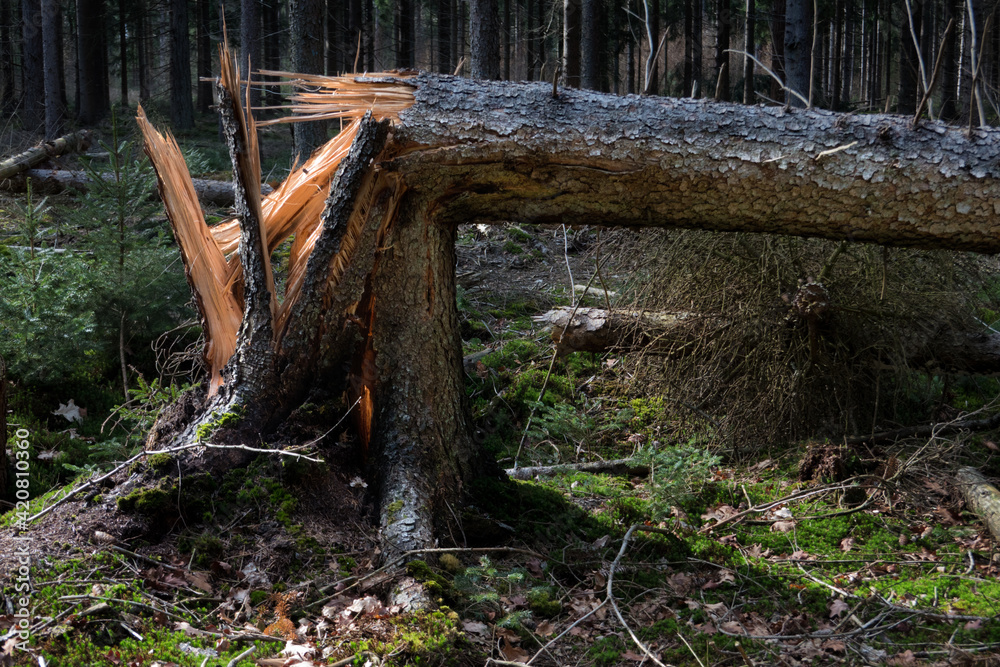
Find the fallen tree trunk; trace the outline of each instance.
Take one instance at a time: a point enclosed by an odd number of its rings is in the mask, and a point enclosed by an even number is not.
[[[994,540],[1000,540],[1000,491],[977,470],[970,467],[963,467],[956,474],[956,481],[962,496],[970,510],[986,525]]]
[[[731,324],[720,315],[707,315],[689,312],[611,311],[598,308],[578,308],[560,307],[534,317],[535,321],[551,329],[551,337],[560,356],[580,351],[599,353],[615,350],[630,351],[641,349],[651,353],[677,357],[695,353],[718,332]],[[946,332],[930,339],[912,341],[906,363],[909,368],[924,369],[934,373],[970,374],[987,376],[1000,374],[1000,334]]]
[[[600,353],[616,348],[625,349],[643,349],[672,356],[682,356],[695,350],[699,344],[710,339],[713,334],[728,324],[721,316],[682,312],[658,312],[623,310],[610,311],[598,308],[559,307],[532,318],[537,322],[551,329],[551,336],[559,356],[581,351]]]
[[[44,194],[54,194],[70,190],[87,192],[92,185],[91,175],[84,171],[69,170],[28,169],[21,173],[0,182],[0,189],[12,192],[25,192],[27,188],[27,180],[31,179],[33,191]],[[203,203],[221,207],[232,206],[235,202],[232,183],[228,181],[219,181],[204,179],[192,179],[192,183],[199,200]],[[265,196],[274,190],[268,184],[261,184],[261,191]],[[103,172],[100,177],[107,180],[114,180],[113,174]],[[156,194],[155,186],[150,187],[150,195]]]
[[[978,130],[972,135],[931,122],[910,130],[908,118],[861,116],[634,96],[618,97],[545,85],[473,81],[440,75],[349,77],[294,76],[309,89],[296,97],[296,111],[304,117],[354,120],[262,204],[253,120],[242,109],[235,66],[225,53],[220,106],[234,164],[239,225],[206,227],[177,146],[139,119],[205,326],[211,387],[200,403],[163,421],[151,434],[151,442],[191,441],[222,414],[238,415],[237,424],[216,430],[213,439],[256,441],[276,428],[314,388],[349,393],[355,409],[359,447],[369,459],[386,556],[430,545],[473,477],[490,473],[467,428],[454,272],[454,235],[459,222],[511,222],[683,227],[851,239],[903,246],[999,252],[1000,248],[1000,188],[996,180],[1000,131]],[[285,298],[276,301],[269,252],[294,233]],[[204,452],[198,463],[220,469],[246,460]]]
[[[51,142],[44,142],[20,154],[0,162],[0,181],[7,179],[40,164],[48,159],[69,152],[86,150],[90,146],[91,138],[90,132],[86,130],[81,130],[77,132],[65,135]]]
[[[649,466],[637,463],[631,459],[615,459],[617,460],[602,461],[574,464],[564,464],[506,469],[506,473],[511,479],[525,480],[565,473],[582,472],[597,474],[610,474],[634,477],[641,477],[649,474]]]

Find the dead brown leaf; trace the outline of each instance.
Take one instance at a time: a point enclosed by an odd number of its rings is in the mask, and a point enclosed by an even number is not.
[[[843,600],[838,598],[832,601],[829,606],[829,614],[830,618],[835,618],[849,609],[849,605]]]
[[[796,521],[777,521],[770,525],[771,532],[782,532],[780,533],[790,532],[794,530],[796,526]]]
[[[848,552],[852,549],[854,542],[854,537],[844,537],[840,542],[840,547],[843,552]]]

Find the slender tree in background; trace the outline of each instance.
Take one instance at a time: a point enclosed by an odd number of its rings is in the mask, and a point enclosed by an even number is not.
[[[149,51],[148,47],[149,21],[146,10],[146,0],[139,0],[138,7],[138,16],[135,23],[136,29],[136,42],[139,89],[139,97],[140,103],[146,103],[150,97],[150,89],[149,84],[150,74]]]
[[[562,46],[562,81],[566,86],[579,87],[580,83],[580,74],[581,36],[582,28],[581,24],[582,16],[581,0],[563,0],[563,23]]]
[[[601,33],[600,0],[581,0],[581,37],[580,46],[582,55],[581,59],[580,84],[583,89],[601,90],[601,70],[600,66],[602,49],[601,40]]]
[[[120,104],[124,107],[130,103],[128,97],[129,91],[128,64],[127,33],[127,22],[128,16],[126,0],[118,0],[118,33],[120,88],[119,86],[120,98],[119,96]]]
[[[0,112],[7,114],[11,113],[17,102],[15,86],[13,61],[14,57],[14,47],[11,30],[12,13],[11,0],[0,0],[0,94],[2,101],[0,105]]]
[[[291,52],[291,66],[294,71],[303,73],[322,74],[324,67],[324,3],[320,0],[291,0],[289,9]],[[294,149],[296,158],[300,161],[307,159],[314,149],[326,142],[326,123],[322,121],[307,122],[293,125]]]
[[[500,26],[498,0],[471,0],[470,5],[471,54],[470,71],[472,78],[496,80],[500,78]]]
[[[958,82],[957,34],[959,30],[953,29],[943,45],[941,81],[941,106],[940,115],[942,120],[949,121],[957,120],[958,116],[957,94]],[[961,21],[961,6],[958,0],[944,0],[941,21],[945,26],[950,20],[954,20],[957,27]]]
[[[437,26],[437,72],[444,74],[452,74],[453,68],[451,46],[451,34],[452,30],[451,17],[452,8],[450,0],[436,0]]]
[[[694,88],[684,94],[689,94],[693,97],[698,98],[702,96],[702,89],[704,75],[703,68],[703,0],[692,0],[693,10],[692,18],[693,20],[693,26],[692,73]]]
[[[241,44],[240,67],[246,73],[248,78],[261,68],[261,12],[260,8],[261,0],[241,0],[240,6],[241,10],[240,33]],[[252,107],[259,106],[261,101],[260,87],[254,86],[250,90],[250,103]]]
[[[744,104],[752,104],[756,102],[754,88],[754,77],[755,61],[749,56],[756,56],[755,34],[755,0],[746,0],[746,13],[744,37],[744,48],[745,52],[743,74],[744,78],[743,97]]]
[[[346,26],[343,21],[346,8],[346,3],[336,0],[329,0],[326,4],[325,21],[326,30],[325,41],[325,70],[327,75],[334,76],[347,71],[344,65],[347,61],[346,44],[344,37]]]
[[[694,7],[696,0],[684,0],[683,33],[684,31],[684,57],[682,87],[682,96],[686,96],[692,93],[693,85],[695,80],[693,68],[694,58]]]
[[[102,34],[104,29],[102,0],[77,0],[77,33],[78,73],[79,96],[78,121],[84,125],[92,125],[102,118],[109,107],[109,103],[104,84],[105,72],[103,65],[106,60],[102,53],[103,43]]]
[[[648,45],[650,54],[655,54],[659,46],[661,37],[660,32],[660,0],[639,0],[643,8],[647,24]],[[659,57],[655,57],[645,79],[643,93],[651,95],[657,95],[660,89],[659,82],[660,75],[659,66]]]
[[[40,0],[22,0],[22,22],[23,32],[22,49],[24,85],[22,87],[22,105],[21,118],[24,129],[31,131],[41,131],[44,126],[44,89],[39,84],[43,79],[43,44],[41,7]]]
[[[730,85],[729,54],[731,35],[731,6],[732,0],[717,0],[717,33],[715,57],[715,71],[717,80],[716,91],[716,100],[727,101],[731,100]]]
[[[263,25],[267,27],[262,36],[262,62],[264,69],[276,71],[281,69],[281,42],[280,37],[282,33],[278,0],[264,0],[261,6],[261,14],[263,21]],[[265,86],[265,105],[270,106],[278,106],[281,101],[280,85],[273,84]],[[278,78],[271,76],[266,76],[262,79],[267,82],[276,82]]]
[[[414,0],[399,0],[396,4],[395,20],[396,50],[396,67],[403,69],[413,68],[415,64],[415,25]]]
[[[913,38],[914,33],[919,38],[921,31],[923,16],[923,3],[919,0],[908,0],[908,10],[904,8],[904,13],[900,36],[901,40],[899,75],[898,103],[897,112],[902,114],[911,115],[915,113],[918,100],[919,78],[919,52]]]
[[[830,101],[831,107],[838,110],[845,106],[841,99],[841,95],[843,71],[844,26],[845,0],[836,0],[834,7],[833,42],[833,51],[830,66],[832,71],[830,78],[831,82]]]
[[[60,69],[59,64],[62,54],[58,25],[62,18],[59,0],[42,0],[41,9],[43,45],[45,110],[45,135],[47,140],[53,140],[59,137],[62,129],[63,115],[63,110],[60,85]]]
[[[196,32],[197,50],[197,89],[196,108],[198,112],[204,114],[209,112],[213,99],[212,82],[205,79],[210,79],[212,75],[211,24],[210,0],[197,0],[197,28]]]
[[[188,129],[194,127],[194,117],[191,82],[189,22],[187,0],[170,0],[170,118],[175,129]]]
[[[805,99],[809,97],[812,39],[812,0],[787,0],[785,7],[784,55],[785,85]],[[790,93],[785,95],[785,101],[795,107],[803,107],[807,105],[797,96]]]

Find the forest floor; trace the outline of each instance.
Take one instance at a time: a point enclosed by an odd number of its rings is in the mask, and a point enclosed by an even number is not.
[[[720,442],[709,420],[631,380],[627,352],[554,358],[548,334],[531,318],[553,307],[575,304],[584,285],[601,286],[583,297],[585,305],[621,304],[631,276],[611,262],[592,280],[596,265],[629,244],[628,233],[602,238],[593,228],[461,227],[457,269],[469,402],[476,438],[504,468],[629,458],[650,471],[634,477],[574,472],[515,482],[490,481],[472,490],[472,504],[456,513],[439,548],[379,567],[372,501],[352,436],[328,429],[344,415],[341,397],[316,396],[296,412],[273,441],[276,446],[309,442],[328,465],[266,457],[219,480],[194,479],[121,498],[110,484],[92,488],[34,521],[29,529],[30,586],[18,588],[19,548],[15,512],[3,516],[0,546],[6,609],[0,619],[0,664],[243,667],[254,665],[647,665],[979,665],[1000,664],[1000,554],[982,523],[965,508],[951,475],[959,465],[972,464],[988,475],[1000,476],[996,445],[989,434],[913,439],[877,446],[846,446],[819,440],[781,445],[764,443],[737,456]],[[29,596],[29,651],[19,651],[15,632],[21,595]],[[87,474],[32,500],[31,514],[53,505]],[[431,604],[412,610],[400,590],[423,588]],[[51,419],[40,429],[66,429]],[[169,457],[151,463],[169,469]]]

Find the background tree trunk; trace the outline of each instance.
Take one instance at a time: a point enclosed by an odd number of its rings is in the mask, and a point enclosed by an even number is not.
[[[415,29],[414,0],[398,0],[396,5],[395,20],[396,56],[395,66],[400,69],[410,69],[414,67],[415,61]]]
[[[437,71],[442,74],[451,74],[454,68],[452,61],[451,48],[451,17],[450,4],[449,0],[436,0],[437,26]]]
[[[804,98],[809,98],[812,40],[812,0],[786,0],[785,11],[784,55],[785,84]],[[802,107],[806,105],[797,96],[786,94],[785,101],[795,107]]]
[[[262,41],[262,63],[265,69],[277,71],[282,69],[280,56],[281,52],[280,36],[282,32],[279,28],[281,24],[278,6],[275,0],[270,0],[262,4],[262,14],[263,24],[274,28],[264,33]],[[265,89],[265,102],[267,106],[278,106],[281,102],[280,86],[275,85],[268,85]],[[263,77],[265,81],[277,81],[276,77],[269,76]]]
[[[470,49],[471,63],[470,73],[473,78],[482,79],[497,80],[501,78],[500,63],[500,27],[498,0],[470,0],[470,20],[471,40]]]
[[[746,0],[746,21],[744,35],[744,50],[748,55],[756,56],[755,27],[756,23],[755,8],[755,0]],[[755,62],[748,56],[744,56],[744,68],[743,73],[744,77],[743,100],[744,104],[755,104],[754,78]]]
[[[581,55],[580,84],[582,88],[597,90],[601,89],[600,55],[602,51],[601,34],[600,0],[581,0],[581,39],[580,43]]]
[[[59,24],[62,18],[58,0],[42,0],[42,24],[44,67],[45,116],[45,135],[48,140],[56,139],[61,135],[63,122],[62,89],[60,83],[60,63],[62,55],[61,43],[59,37]]]
[[[12,0],[0,0],[0,95],[2,95],[2,102],[0,102],[0,112],[10,114],[17,105],[17,91],[15,87],[14,66],[14,46],[11,29],[12,21]]]
[[[581,26],[582,16],[581,0],[563,0],[562,71],[562,81],[565,86],[574,87],[580,87]]]
[[[957,121],[959,108],[957,103],[958,73],[958,48],[961,21],[960,6],[958,0],[944,0],[942,21],[946,25],[950,19],[955,21],[955,28],[943,46],[941,82],[940,86],[941,94],[941,107],[940,116],[943,121]]]
[[[715,66],[717,101],[727,101],[731,100],[730,83],[730,71],[729,64],[730,60],[731,10],[731,0],[717,0],[717,26],[716,39]]]
[[[897,108],[898,114],[913,115],[916,111],[920,76],[918,59],[920,55],[911,33],[910,19],[904,10],[903,23],[900,37],[902,47],[900,51],[899,96]],[[910,0],[910,6],[912,10],[912,28],[919,40],[923,15],[923,3],[919,0]]]
[[[80,105],[78,111],[78,121],[84,125],[93,125],[104,115],[108,108],[108,99],[104,92],[103,80],[104,72],[102,65],[105,59],[102,55],[103,7],[101,0],[77,0],[78,45],[77,49],[79,66],[79,89]]]
[[[198,75],[196,107],[198,112],[202,114],[208,113],[213,102],[212,83],[203,79],[210,79],[212,75],[211,23],[210,0],[197,0],[197,30],[196,34],[197,48],[197,71]]]
[[[240,41],[240,68],[249,76],[261,68],[261,0],[241,0]],[[260,87],[251,87],[250,94],[250,103],[251,107],[259,106],[261,101]],[[276,30],[278,26],[272,26],[268,30]]]
[[[128,14],[125,0],[119,0],[118,5],[118,31],[120,90],[120,103],[123,107],[127,107],[129,103],[128,59],[127,38],[127,22]]]
[[[171,0],[170,5],[170,116],[173,126],[177,129],[188,129],[194,127],[194,116],[191,83],[190,60],[190,44],[187,0]]]
[[[24,79],[25,83],[22,87],[22,124],[25,129],[32,132],[43,131],[45,126],[44,87],[37,84],[44,81],[42,19],[41,0],[22,0],[22,50]]]
[[[322,74],[324,66],[323,29],[324,6],[321,0],[292,0],[289,11],[292,67],[294,71],[305,73]],[[307,122],[293,125],[294,152],[297,159],[302,162],[309,157],[313,150],[326,141],[326,123],[322,121]]]

